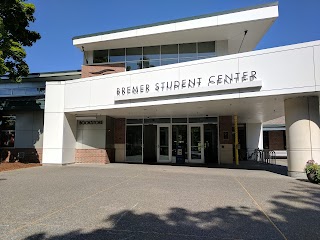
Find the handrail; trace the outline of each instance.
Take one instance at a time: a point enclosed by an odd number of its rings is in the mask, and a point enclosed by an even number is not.
[[[276,154],[274,150],[259,149],[255,149],[253,153],[248,157],[248,159],[252,158],[259,163],[268,164],[276,164]]]

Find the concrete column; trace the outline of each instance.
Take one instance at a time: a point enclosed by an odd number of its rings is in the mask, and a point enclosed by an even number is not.
[[[246,126],[246,132],[247,146],[248,156],[251,156],[255,149],[263,149],[263,128],[262,123],[247,123]]]
[[[320,146],[319,115],[319,101],[318,97],[297,97],[299,98],[286,99],[284,103],[285,105],[286,132],[287,142],[288,164],[288,175],[294,177],[305,177],[304,168],[307,161],[313,159],[319,163],[320,161]]]
[[[75,116],[70,114],[64,113],[64,92],[65,82],[53,82],[51,83],[47,83],[46,92],[44,122],[43,147],[43,157],[42,164],[64,164],[73,163],[75,160],[76,130],[77,124]]]

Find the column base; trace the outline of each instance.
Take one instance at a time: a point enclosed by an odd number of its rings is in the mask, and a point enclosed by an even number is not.
[[[304,172],[298,172],[292,171],[288,171],[288,176],[293,178],[300,179],[307,179],[306,173]]]

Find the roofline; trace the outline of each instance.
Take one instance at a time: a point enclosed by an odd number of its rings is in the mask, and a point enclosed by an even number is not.
[[[114,30],[107,31],[90,34],[81,35],[73,37],[72,40],[80,39],[84,38],[97,36],[114,33],[122,32],[131,30],[135,30],[144,28],[158,26],[168,24],[181,22],[198,19],[217,16],[222,15],[239,12],[257,9],[261,8],[274,6],[278,6],[278,1],[276,2],[258,5],[251,7],[246,7],[232,10],[228,10],[214,13],[201,15],[173,20],[166,21],[150,24],[148,24],[137,26],[125,28]]]

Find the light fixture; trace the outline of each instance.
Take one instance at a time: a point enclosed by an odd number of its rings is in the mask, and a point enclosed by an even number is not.
[[[96,120],[97,118],[97,116],[76,116],[76,120]]]

